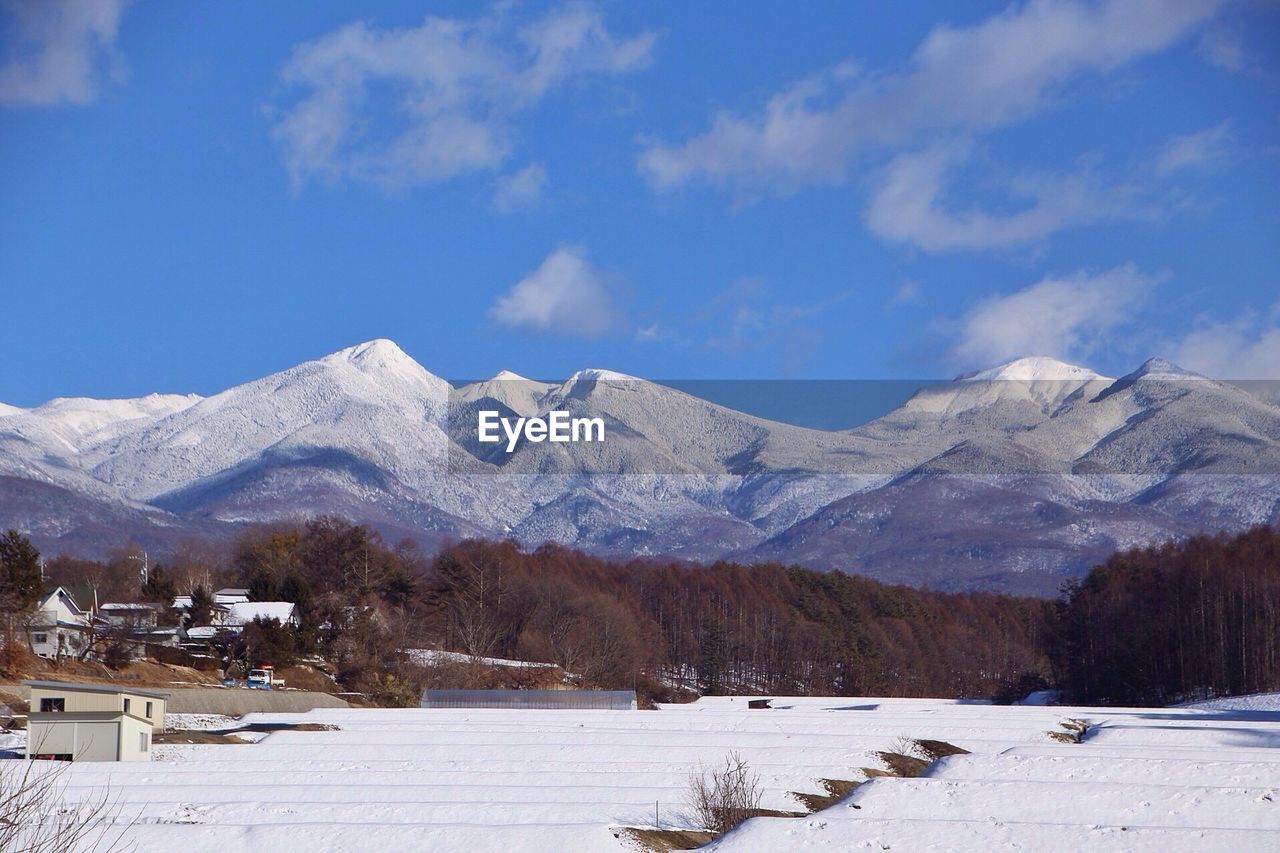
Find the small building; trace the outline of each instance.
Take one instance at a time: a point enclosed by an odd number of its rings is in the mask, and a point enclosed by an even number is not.
[[[163,609],[162,605],[147,603],[120,603],[110,602],[101,605],[98,609],[98,616],[108,626],[119,628],[128,628],[138,630],[153,629],[158,626]]]
[[[213,603],[220,605],[229,606],[250,601],[250,594],[248,589],[244,588],[224,588],[216,591],[213,595]]]
[[[69,656],[77,656],[84,650],[90,639],[91,629],[89,614],[81,609],[70,594],[61,586],[46,595],[38,604],[27,628],[30,647],[36,655],[51,659]]]
[[[433,709],[456,708],[583,710],[634,710],[638,707],[635,690],[549,689],[425,689],[421,695],[420,707]]]
[[[168,692],[108,684],[29,680],[24,682],[31,690],[27,730],[26,758],[71,761],[150,761],[151,743],[155,729],[163,726]]]

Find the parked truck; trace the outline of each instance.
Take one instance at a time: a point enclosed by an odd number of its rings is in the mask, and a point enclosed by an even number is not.
[[[246,680],[246,686],[255,689],[284,689],[286,680],[276,677],[273,665],[263,664],[257,668],[251,669]]]

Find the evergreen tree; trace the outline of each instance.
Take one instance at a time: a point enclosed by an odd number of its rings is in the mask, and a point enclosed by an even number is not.
[[[147,580],[141,586],[141,594],[144,601],[158,603],[167,606],[171,605],[177,593],[176,584],[161,565],[156,565],[148,574]]]
[[[44,585],[41,572],[39,551],[23,536],[16,530],[10,529],[0,539],[0,609],[12,612],[24,611],[34,605],[44,593]]]
[[[713,617],[706,622],[700,637],[699,648],[698,682],[702,693],[712,695],[720,693],[724,686],[723,682],[726,659],[726,641],[724,627],[719,619]]]
[[[212,616],[212,610],[214,603],[212,595],[203,585],[199,585],[194,588],[191,596],[192,602],[187,615],[186,628],[206,626],[210,624]]]

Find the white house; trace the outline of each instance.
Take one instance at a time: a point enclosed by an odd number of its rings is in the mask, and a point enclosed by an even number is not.
[[[54,659],[66,656],[77,656],[83,651],[90,639],[91,629],[89,614],[81,609],[70,594],[61,586],[46,595],[39,603],[28,625],[28,636],[32,651],[42,657]]]
[[[253,602],[245,601],[224,606],[224,613],[215,613],[212,625],[183,628],[182,632],[187,642],[194,644],[218,641],[226,642],[240,635],[246,625],[260,618],[264,620],[275,619],[283,625],[297,627],[300,623],[295,603],[289,602]]]
[[[148,646],[162,646],[177,647],[179,642],[178,627],[162,627],[162,618],[167,610],[163,605],[151,603],[107,603],[100,606],[94,617],[94,624],[114,642],[122,643],[128,658],[140,659],[146,656]]]
[[[31,680],[23,682],[30,687],[30,710],[27,726],[26,758],[71,761],[150,761],[151,743],[155,728],[162,728],[169,693],[146,689],[107,684]]]
[[[171,606],[176,613],[178,621],[183,621],[193,605],[192,596],[188,595],[180,595],[175,597]],[[226,604],[219,603],[215,600],[210,607],[210,622],[214,625],[222,625],[230,610]]]
[[[243,626],[259,618],[264,620],[277,619],[282,625],[297,626],[299,622],[295,604],[291,602],[274,601],[266,602],[246,602],[231,604],[224,624],[230,626]]]

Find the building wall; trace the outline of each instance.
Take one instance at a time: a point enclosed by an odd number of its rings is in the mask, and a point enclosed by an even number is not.
[[[124,712],[124,699],[129,697],[130,703],[129,714],[146,720],[156,727],[162,727],[167,704],[164,699],[133,693],[123,689],[120,693],[110,693],[34,687],[30,691],[30,705],[33,712],[39,712],[41,707],[41,699],[47,697],[60,697],[64,699],[65,712]],[[145,713],[148,701],[152,704],[152,715],[148,718]]]
[[[121,733],[119,761],[151,761],[151,744],[153,732],[152,726],[125,715],[121,720]]]
[[[84,632],[77,629],[51,625],[44,627],[32,625],[28,630],[32,650],[36,655],[47,658],[55,658],[59,656],[77,656],[83,648],[85,641]],[[38,634],[46,638],[42,641],[38,641]]]
[[[28,722],[27,756],[50,754],[72,756],[73,761],[115,761],[121,757],[120,735],[126,718],[122,716],[111,717],[105,714],[68,715],[64,714],[31,715]]]

